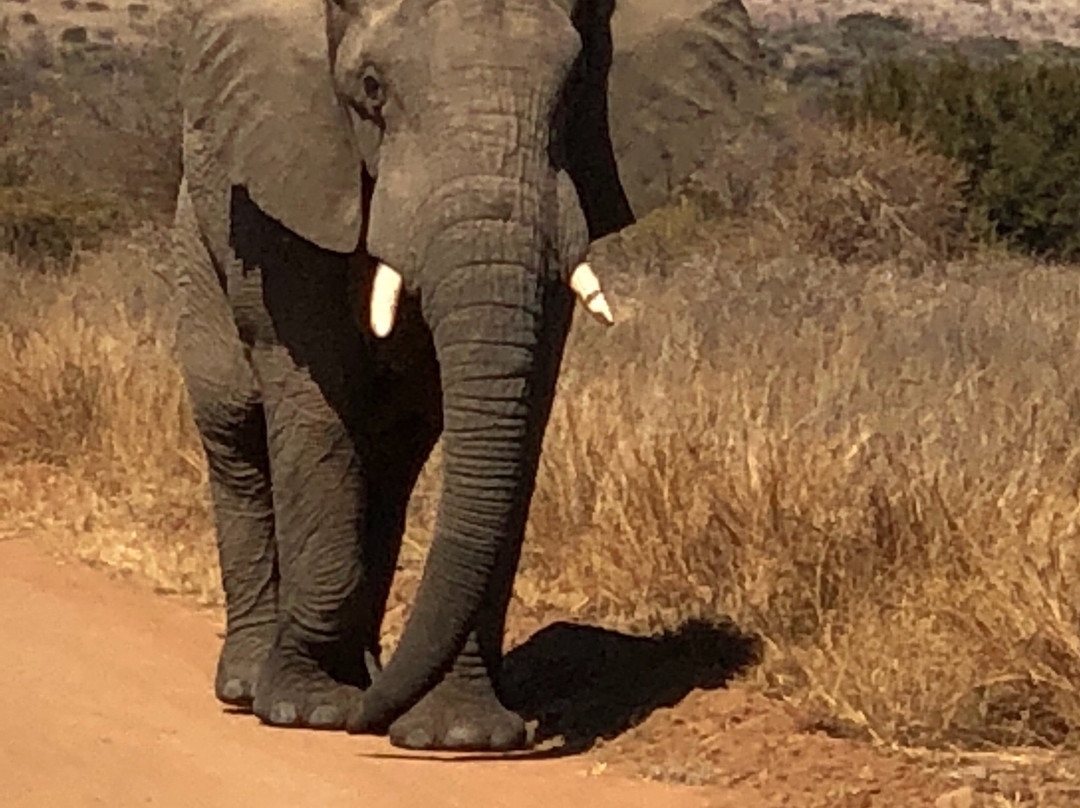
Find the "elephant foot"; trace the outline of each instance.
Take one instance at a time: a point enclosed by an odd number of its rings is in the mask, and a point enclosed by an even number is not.
[[[389,738],[392,744],[399,747],[418,750],[478,751],[503,752],[527,748],[532,742],[522,717],[502,706],[488,677],[474,679],[449,675],[407,713],[392,724],[389,730]]]
[[[227,705],[246,710],[251,710],[254,698],[255,685],[272,643],[275,630],[274,623],[264,627],[255,627],[229,633],[226,637],[218,662],[215,678],[215,694],[218,700]]]
[[[257,683],[253,705],[254,714],[264,723],[279,727],[298,727],[316,729],[343,729],[349,709],[363,694],[362,688],[352,683],[344,683],[332,677],[313,656],[298,649],[285,649],[279,645],[272,649],[261,670]]]

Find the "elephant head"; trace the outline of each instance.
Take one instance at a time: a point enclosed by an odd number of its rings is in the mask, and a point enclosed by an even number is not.
[[[185,91],[190,126],[202,129],[204,146],[265,213],[323,249],[348,253],[360,249],[387,267],[374,282],[373,327],[381,334],[389,329],[399,285],[418,298],[439,359],[444,409],[443,488],[433,544],[409,622],[384,674],[369,689],[353,728],[382,727],[413,705],[452,663],[476,617],[500,552],[521,534],[535,478],[535,457],[547,417],[547,404],[572,309],[566,287],[571,278],[597,314],[604,314],[594,277],[587,270],[575,274],[592,240],[616,231],[662,202],[671,186],[693,170],[739,84],[752,73],[755,46],[741,0],[590,0],[325,0],[212,0],[193,29]]]

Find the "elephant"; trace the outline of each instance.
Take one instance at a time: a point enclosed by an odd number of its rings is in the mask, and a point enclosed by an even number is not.
[[[675,181],[692,171],[742,83],[754,80],[756,42],[740,0],[500,0],[192,0],[187,23],[182,81],[183,166],[173,226],[173,257],[180,307],[177,348],[187,395],[205,454],[226,609],[226,629],[213,687],[217,698],[271,725],[389,735],[392,744],[417,749],[512,750],[532,743],[522,718],[505,707],[498,690],[505,620],[559,369],[578,296],[596,318],[610,323],[612,311],[586,259],[590,244],[661,204]],[[441,437],[443,452],[440,504],[423,576],[396,649],[382,664],[380,630],[405,526],[406,505],[422,467]]]

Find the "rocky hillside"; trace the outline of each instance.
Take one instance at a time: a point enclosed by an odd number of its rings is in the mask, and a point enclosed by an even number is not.
[[[970,36],[996,36],[1027,40],[1053,39],[1071,45],[1080,45],[1080,0],[743,0],[759,26],[773,29],[786,28],[801,23],[827,22],[847,15],[866,12],[907,17],[932,36],[952,39]],[[65,43],[104,46],[116,42],[136,43],[152,36],[156,21],[175,4],[171,0],[0,0],[0,21],[5,20],[9,39],[18,42],[42,39],[54,44]]]
[[[0,0],[0,23],[6,31],[6,38],[13,43],[79,46],[104,49],[114,44],[138,44],[154,36],[157,21],[174,5],[168,0],[140,0],[133,2],[126,0]]]
[[[801,23],[827,22],[852,14],[867,12],[907,17],[934,36],[951,39],[975,36],[993,36],[1035,41],[1050,39],[1071,45],[1080,45],[1080,1],[1076,0],[743,0],[754,19],[762,27],[782,28]]]

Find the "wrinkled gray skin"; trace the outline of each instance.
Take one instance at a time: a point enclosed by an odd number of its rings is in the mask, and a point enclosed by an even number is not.
[[[176,215],[177,270],[184,304],[178,339],[186,383],[208,460],[227,609],[227,632],[215,682],[220,701],[252,709],[267,724],[388,732],[393,743],[416,748],[511,749],[527,744],[523,721],[500,704],[497,685],[504,621],[573,301],[565,281],[593,239],[616,230],[662,200],[668,183],[692,169],[712,121],[724,110],[753,50],[745,12],[736,0],[632,1],[614,15],[605,0],[404,0],[346,5],[318,0],[195,0],[183,87],[185,172]],[[399,646],[376,680],[379,630],[403,532],[406,503],[419,471],[441,433],[445,452],[440,510],[423,579]],[[376,258],[401,271],[407,287],[392,336],[378,341],[368,330],[368,299]]]

